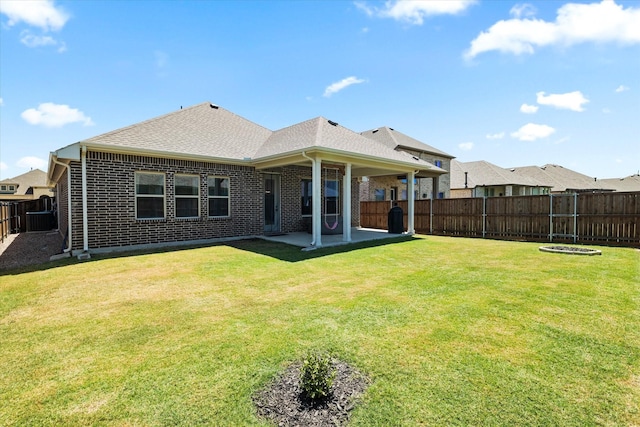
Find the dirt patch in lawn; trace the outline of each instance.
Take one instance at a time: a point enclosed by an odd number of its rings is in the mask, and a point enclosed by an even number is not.
[[[343,426],[347,424],[351,412],[357,403],[358,399],[364,392],[368,384],[367,378],[355,369],[344,362],[334,360],[335,377],[329,397],[315,404],[304,397],[300,384],[300,375],[301,363],[295,363],[289,366],[283,374],[254,396],[254,403],[259,415],[272,421],[276,426],[311,426],[315,427],[336,426]]]

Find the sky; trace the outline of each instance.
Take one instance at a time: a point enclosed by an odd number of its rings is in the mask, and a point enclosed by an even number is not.
[[[357,132],[388,126],[447,153],[464,162],[482,160],[504,167],[556,164],[596,178],[624,177],[640,172],[640,1],[542,1],[524,2],[501,0],[333,1],[187,1],[58,1],[0,0],[0,179],[12,178],[36,167],[46,171],[50,152],[81,140],[203,102],[211,102],[274,131],[321,115]]]

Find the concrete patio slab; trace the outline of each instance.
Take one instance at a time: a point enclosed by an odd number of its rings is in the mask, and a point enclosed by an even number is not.
[[[384,230],[353,227],[351,231],[351,242],[344,242],[342,234],[336,235],[322,235],[322,247],[329,247],[385,239],[396,238],[409,235],[405,233],[401,234],[391,234]],[[311,245],[313,239],[311,233],[301,232],[297,232],[271,236],[260,236],[260,238],[269,241],[278,242],[300,247],[304,250],[310,250],[318,248]]]

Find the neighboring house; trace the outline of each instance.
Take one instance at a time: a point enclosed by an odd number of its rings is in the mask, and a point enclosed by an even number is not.
[[[351,227],[359,224],[358,180],[363,176],[406,175],[412,191],[415,176],[436,177],[447,172],[428,162],[391,148],[321,117],[315,118],[274,132],[211,103],[203,103],[72,144],[50,153],[49,180],[56,185],[59,210],[59,229],[68,236],[69,248],[78,253],[181,242],[208,241],[310,230],[310,246],[321,247],[323,234],[341,232],[344,241],[351,241]],[[413,198],[409,200],[408,232],[413,232]]]
[[[33,169],[33,170],[15,177],[0,181],[0,201],[16,201],[37,200],[44,196],[50,197],[54,197],[53,186],[47,184],[47,174],[43,171],[39,169]]]
[[[548,164],[540,167],[536,166],[517,167],[509,169],[513,174],[528,177],[542,181],[551,183],[551,194],[571,193],[592,192],[604,192],[613,191],[613,188],[603,183],[596,180],[596,179],[561,166],[552,164]]]
[[[0,202],[9,203],[10,219],[10,230],[15,233],[23,231],[41,231],[51,229],[53,221],[55,206],[53,186],[48,184],[47,174],[41,170],[35,169],[18,176],[0,181]]]
[[[622,178],[598,179],[597,182],[600,186],[613,189],[614,191],[621,192],[631,192],[640,191],[640,174],[635,174],[630,176]]]
[[[544,180],[513,173],[507,169],[502,168],[486,161],[462,162],[451,160],[451,198],[482,197],[509,196],[549,194],[551,187],[550,180]]]
[[[379,142],[394,150],[405,152],[416,158],[426,161],[446,171],[450,171],[450,162],[455,157],[388,127],[382,127],[362,132],[361,135]],[[398,200],[407,200],[407,177],[394,175],[380,176],[369,175],[363,179],[363,184],[361,188],[361,200],[365,201]],[[419,173],[414,178],[414,197],[418,199],[441,198],[449,197],[450,179],[448,172],[437,176],[428,173],[424,174]]]

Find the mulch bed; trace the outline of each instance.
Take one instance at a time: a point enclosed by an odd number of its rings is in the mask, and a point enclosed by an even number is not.
[[[345,426],[348,422],[350,414],[356,404],[358,399],[364,392],[368,384],[366,377],[344,362],[334,360],[335,377],[329,397],[315,404],[304,397],[300,384],[300,375],[301,363],[297,362],[289,366],[284,373],[265,388],[255,395],[253,400],[259,415],[270,420],[280,427],[301,426],[323,427],[328,426]]]

